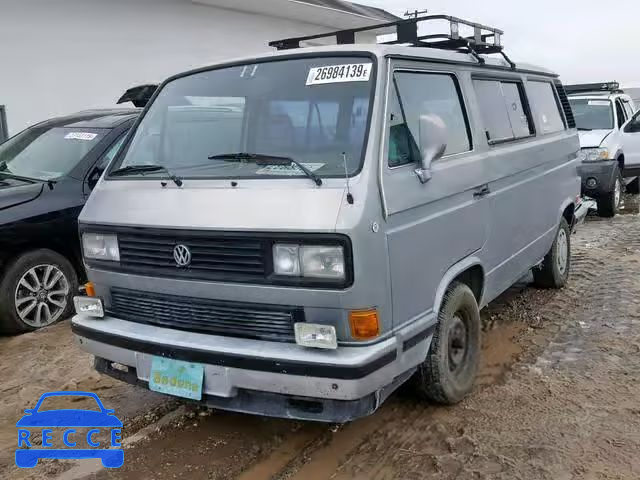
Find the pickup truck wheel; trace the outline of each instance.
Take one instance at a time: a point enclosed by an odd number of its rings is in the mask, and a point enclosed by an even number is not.
[[[35,330],[51,324],[70,315],[73,307],[72,298],[78,288],[78,280],[74,268],[66,258],[56,252],[46,249],[39,249],[22,254],[6,268],[0,283],[0,331],[7,333],[16,333]]]
[[[447,289],[438,317],[438,325],[432,339],[426,360],[420,364],[414,377],[414,385],[419,394],[427,399],[438,403],[451,405],[459,402],[472,390],[479,364],[481,320],[475,296],[469,287],[462,283],[454,283]]]
[[[626,188],[626,192],[632,194],[639,194],[640,192],[640,177],[636,177],[635,179],[628,184],[627,184]]]
[[[609,218],[613,217],[618,213],[622,196],[622,178],[618,171],[612,191],[605,194],[597,198],[597,207],[598,215],[602,217]]]
[[[551,248],[539,266],[533,268],[534,285],[543,288],[553,288],[558,289],[564,287],[568,280],[571,263],[571,249],[570,228],[565,218],[563,217],[558,228],[555,239]]]

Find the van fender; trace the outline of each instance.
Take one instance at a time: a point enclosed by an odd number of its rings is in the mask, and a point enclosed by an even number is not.
[[[556,228],[560,223],[560,221],[566,208],[571,205],[574,205],[574,213],[575,211],[575,199],[568,197],[562,203],[560,208],[559,209],[557,217]]]
[[[437,288],[433,307],[433,311],[437,314],[440,310],[446,291],[456,277],[473,266],[480,266],[484,272],[482,267],[482,263],[478,257],[474,255],[471,255],[461,260],[448,269],[442,278]],[[483,288],[480,296],[479,307],[483,306],[483,301],[485,289],[485,283],[483,278]]]

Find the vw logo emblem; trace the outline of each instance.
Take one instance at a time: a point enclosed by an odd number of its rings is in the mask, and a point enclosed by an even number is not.
[[[180,244],[174,247],[173,254],[174,259],[177,265],[181,267],[185,267],[189,265],[192,260],[192,256],[190,251],[188,247],[184,245]]]

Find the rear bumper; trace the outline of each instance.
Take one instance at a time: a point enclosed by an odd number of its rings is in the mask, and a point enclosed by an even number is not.
[[[605,195],[613,191],[616,171],[618,167],[618,162],[614,160],[609,161],[595,162],[584,162],[579,165],[578,170],[581,177],[581,186],[582,194],[595,198],[599,196]],[[589,186],[590,181],[596,184]]]
[[[344,422],[372,413],[394,389],[409,377],[417,365],[424,360],[435,328],[435,315],[404,329],[394,336],[372,345],[356,347],[341,347],[331,351],[304,348],[297,345],[225,337],[178,331],[138,324],[110,317],[98,320],[76,315],[72,321],[72,329],[82,349],[97,356],[96,366],[99,371],[128,382],[146,385],[149,380],[153,355],[204,364],[203,402],[217,408],[273,416],[336,422]],[[127,372],[111,367],[112,362],[128,367]]]

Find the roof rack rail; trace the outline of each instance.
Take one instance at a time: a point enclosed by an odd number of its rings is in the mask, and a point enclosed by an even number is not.
[[[612,93],[623,93],[623,91],[620,87],[619,83],[615,81],[611,82],[595,83],[582,84],[566,85],[564,86],[565,90],[568,95],[572,95],[583,93],[605,92]]]
[[[473,55],[480,64],[484,64],[484,59],[479,55],[500,53],[513,69],[517,67],[504,52],[501,40],[504,32],[499,29],[447,15],[428,15],[391,22],[306,36],[283,39],[269,42],[269,46],[282,50],[300,48],[300,43],[314,40],[335,38],[336,45],[356,44],[356,34],[362,32],[395,29],[396,39],[394,40],[381,42],[381,44],[405,44],[416,47],[425,47],[456,51]],[[424,23],[443,20],[449,22],[449,32],[424,35],[418,35],[418,26]],[[460,31],[460,25],[473,28],[473,36],[461,36]]]

